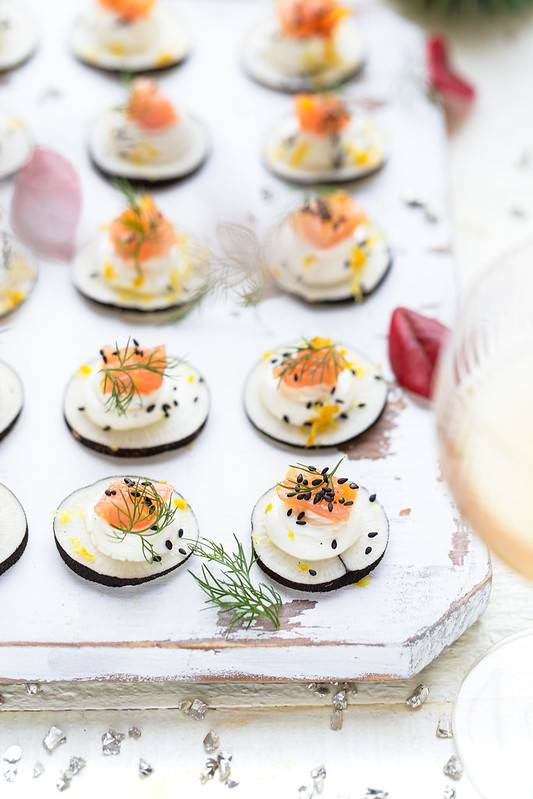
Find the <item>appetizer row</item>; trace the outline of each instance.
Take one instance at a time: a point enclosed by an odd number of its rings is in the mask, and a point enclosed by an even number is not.
[[[73,436],[84,445],[103,454],[118,457],[145,457],[176,449],[192,441],[204,427],[209,413],[209,393],[203,377],[187,362],[167,355],[165,346],[144,349],[134,338],[124,348],[105,346],[100,350],[100,357],[80,367],[67,386],[64,402],[64,419]],[[387,385],[378,368],[359,351],[324,338],[313,337],[265,354],[253,369],[246,382],[244,400],[246,414],[257,430],[274,441],[300,448],[320,448],[336,446],[358,437],[376,422],[386,405]],[[22,390],[20,382],[10,367],[0,362],[0,438],[7,434],[17,419],[22,407]]]
[[[339,464],[331,471],[301,464],[290,467],[284,478],[259,499],[252,513],[252,550],[261,569],[278,583],[294,589],[315,592],[331,591],[362,579],[381,561],[388,543],[389,527],[386,515],[376,496],[349,479],[336,474]],[[54,527],[55,542],[61,558],[72,571],[90,581],[114,587],[144,583],[165,575],[183,565],[193,553],[199,534],[196,518],[187,501],[169,484],[138,476],[118,476],[105,478],[74,492],[61,503],[55,514]],[[0,573],[16,562],[24,550],[28,535],[25,515],[18,501],[5,487],[0,486]]]
[[[123,186],[129,204],[125,211],[100,233],[99,237],[78,253],[72,265],[72,278],[76,287],[83,296],[99,305],[136,315],[138,320],[155,321],[170,318],[199,299],[210,287],[210,256],[208,248],[174,226],[158,209],[151,196],[135,194],[128,185]],[[337,191],[329,194],[312,196],[283,220],[268,236],[261,255],[263,261],[254,265],[259,275],[264,268],[282,289],[311,303],[351,300],[359,301],[374,291],[386,276],[391,264],[391,252],[385,237],[350,194]],[[0,317],[9,314],[27,297],[33,286],[37,274],[35,258],[29,249],[8,233],[1,235],[2,254],[0,261]]]

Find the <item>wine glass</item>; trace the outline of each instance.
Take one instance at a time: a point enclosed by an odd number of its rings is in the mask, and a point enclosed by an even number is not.
[[[460,511],[493,552],[515,570],[533,580],[533,243],[515,250],[482,275],[461,306],[454,329],[441,360],[436,387],[436,413],[443,472]],[[475,662],[462,683],[456,703],[454,721],[457,750],[473,783],[486,799],[507,796],[533,797],[533,629],[503,640]]]

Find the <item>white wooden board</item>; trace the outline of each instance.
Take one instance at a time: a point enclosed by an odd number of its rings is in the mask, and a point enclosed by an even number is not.
[[[270,298],[256,311],[220,304],[199,309],[175,326],[139,327],[85,305],[71,285],[65,264],[42,262],[40,279],[31,298],[11,319],[0,340],[0,357],[17,368],[25,384],[26,405],[19,423],[0,448],[0,479],[16,493],[28,513],[30,541],[23,559],[0,579],[0,680],[118,679],[210,680],[399,679],[417,673],[480,615],[488,599],[490,567],[486,550],[462,527],[440,477],[431,412],[396,388],[380,424],[351,455],[344,471],[377,494],[391,517],[391,539],[388,551],[369,584],[319,598],[283,590],[282,628],[259,626],[227,635],[227,626],[214,610],[204,610],[203,596],[186,572],[131,590],[96,587],[75,576],[61,563],[52,541],[52,511],[73,489],[123,469],[169,480],[191,502],[204,536],[230,543],[233,532],[247,542],[252,505],[265,489],[276,482],[294,456],[261,439],[245,419],[240,395],[248,369],[263,352],[298,336],[319,334],[356,344],[388,372],[385,335],[392,309],[400,304],[449,320],[455,293],[445,209],[445,145],[442,115],[425,97],[418,78],[422,49],[422,34],[387,10],[362,8],[358,16],[371,52],[366,72],[346,92],[372,107],[389,136],[390,160],[383,172],[357,186],[359,199],[390,237],[396,259],[386,283],[362,306],[308,308],[287,297]],[[189,62],[161,78],[165,90],[205,122],[213,135],[213,154],[203,170],[191,180],[156,193],[164,213],[198,235],[213,236],[217,221],[244,223],[260,234],[302,195],[269,175],[260,162],[260,147],[269,126],[285,112],[289,100],[251,83],[240,71],[238,55],[244,35],[270,4],[228,0],[177,3],[190,22],[196,45]],[[205,431],[189,450],[141,462],[108,459],[84,449],[70,437],[61,416],[62,394],[70,374],[104,344],[134,334],[148,344],[167,343],[170,351],[184,354],[204,374],[212,393],[213,409]],[[49,0],[45,9],[35,0],[33,6],[42,19],[43,44],[32,61],[5,80],[5,102],[29,122],[38,141],[62,151],[81,173],[85,199],[78,244],[84,245],[120,210],[121,200],[91,168],[86,151],[86,132],[93,115],[122,99],[117,80],[76,63],[67,52],[67,32],[79,3]],[[402,201],[412,191],[428,197],[440,221],[432,225]],[[237,502],[218,479],[223,470],[239,471],[241,499]],[[317,467],[335,463],[339,453],[312,455]],[[206,474],[214,481],[208,502],[197,478]],[[0,187],[0,203],[8,207],[12,184]]]

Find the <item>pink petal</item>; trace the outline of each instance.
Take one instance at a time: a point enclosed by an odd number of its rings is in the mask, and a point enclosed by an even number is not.
[[[436,364],[449,330],[435,319],[429,318],[407,308],[399,307],[393,312],[390,325],[388,346],[390,364],[398,383],[414,393],[427,398],[431,397]]]
[[[77,173],[71,164],[61,155],[47,148],[39,146],[34,148],[31,158],[19,173],[16,179],[11,206],[11,224],[18,236],[29,246],[46,256],[69,260],[74,255],[76,230],[80,215],[82,202],[80,181]]]
[[[475,98],[475,88],[454,71],[448,60],[448,45],[444,36],[433,35],[427,38],[427,56],[429,81],[432,88],[446,99],[457,100],[469,103]]]

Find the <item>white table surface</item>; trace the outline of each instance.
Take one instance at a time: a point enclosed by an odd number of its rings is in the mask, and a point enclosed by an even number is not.
[[[107,797],[119,792],[130,797],[206,796],[228,790],[217,782],[202,786],[197,779],[205,760],[201,742],[208,728],[217,729],[223,747],[233,753],[234,777],[241,782],[234,795],[298,797],[298,786],[309,783],[309,770],[323,763],[329,771],[323,796],[343,799],[363,797],[367,787],[384,788],[392,799],[442,797],[446,780],[441,769],[453,750],[453,742],[435,738],[437,719],[450,717],[454,698],[465,672],[481,652],[507,634],[527,628],[533,623],[533,586],[495,561],[492,599],[482,619],[410,683],[360,685],[358,694],[351,697],[342,732],[329,730],[330,700],[316,697],[305,686],[245,685],[46,685],[39,694],[29,696],[24,685],[0,686],[5,700],[0,718],[0,752],[17,741],[25,750],[16,782],[1,787],[2,797],[56,796],[55,779],[72,754],[82,755],[89,761],[85,772],[73,781],[72,795],[88,797],[96,790]],[[531,236],[533,208],[533,146],[531,142],[533,108],[529,102],[533,87],[533,25],[524,16],[475,25],[464,23],[446,26],[454,46],[455,61],[475,84],[480,95],[469,118],[450,139],[450,183],[455,242],[461,285],[466,286],[487,263],[508,248]],[[120,758],[102,758],[99,737],[109,726],[124,731],[132,722],[144,731],[140,742],[125,741]],[[186,696],[201,696],[211,707],[204,721],[196,722],[176,710],[177,703]],[[49,757],[39,743],[51,722],[63,727],[68,736],[68,743]],[[430,698],[422,709],[412,712],[405,707],[404,700],[419,680],[431,687]],[[141,782],[135,774],[139,754],[157,769],[152,777]],[[479,796],[466,777],[455,785],[458,799],[472,799]],[[48,770],[39,781],[31,783],[31,767],[38,758]],[[527,165],[527,150],[531,149],[531,163]]]

